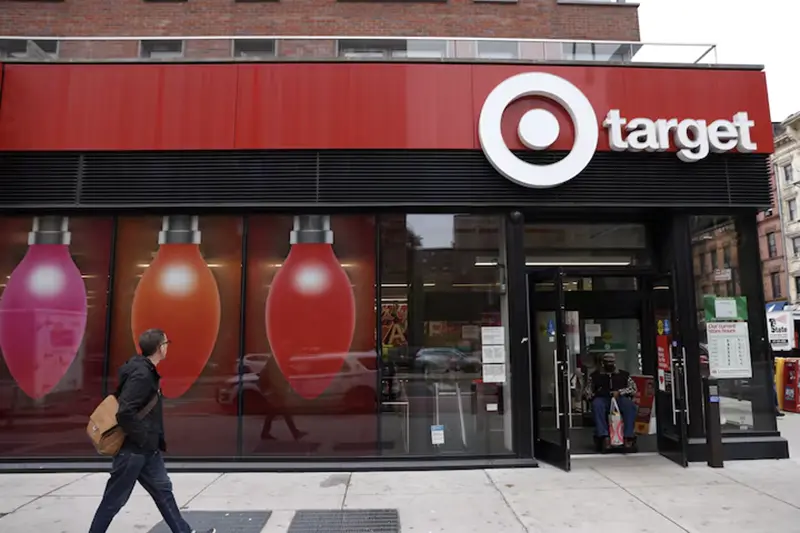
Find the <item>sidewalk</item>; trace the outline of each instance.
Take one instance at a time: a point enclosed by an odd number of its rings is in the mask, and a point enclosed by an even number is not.
[[[330,526],[325,529],[289,527],[293,517],[302,518],[307,510],[386,510],[385,519],[396,509],[403,533],[450,532],[455,533],[591,532],[638,533],[800,531],[800,460],[728,462],[723,470],[715,470],[699,464],[684,470],[657,455],[573,459],[573,472],[565,473],[545,465],[537,469],[486,470],[425,472],[272,474],[176,474],[172,476],[179,504],[189,511],[221,511],[215,519],[221,533],[323,533],[356,532],[390,533],[398,530],[378,527],[334,529],[336,516],[325,517]],[[86,533],[108,475],[104,474],[0,474],[0,530],[4,533]],[[116,533],[149,532],[161,521],[156,507],[140,487],[109,530]],[[789,415],[779,421],[781,432],[794,443],[793,455],[800,458],[800,415]],[[237,527],[226,529],[221,523],[238,519]],[[272,512],[265,526],[261,523],[266,511]],[[206,515],[189,514],[188,518],[209,519]],[[236,511],[260,511],[249,515],[237,515]]]

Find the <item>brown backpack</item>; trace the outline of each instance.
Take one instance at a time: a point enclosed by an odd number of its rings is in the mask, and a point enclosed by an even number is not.
[[[117,421],[117,414],[119,407],[117,398],[113,394],[108,396],[101,402],[90,416],[87,428],[87,433],[95,448],[100,455],[107,456],[114,456],[119,453],[125,438],[125,434]],[[136,420],[142,420],[155,406],[158,400],[158,394],[155,394],[150,400],[136,415]]]

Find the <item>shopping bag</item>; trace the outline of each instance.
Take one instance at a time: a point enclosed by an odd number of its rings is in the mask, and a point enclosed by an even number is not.
[[[616,399],[612,397],[610,405],[610,409],[608,421],[610,444],[612,446],[622,446],[624,443],[623,426],[623,422],[620,410]]]

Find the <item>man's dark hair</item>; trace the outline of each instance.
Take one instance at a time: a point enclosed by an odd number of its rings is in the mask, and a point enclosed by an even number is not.
[[[139,340],[138,342],[141,354],[146,357],[153,355],[160,347],[166,338],[165,332],[160,329],[148,329],[139,336]]]

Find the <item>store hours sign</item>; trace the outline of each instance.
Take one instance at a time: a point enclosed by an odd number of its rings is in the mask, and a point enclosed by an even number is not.
[[[751,359],[748,326],[747,322],[708,322],[706,326],[708,343],[710,377],[716,379],[748,379],[752,377]]]

